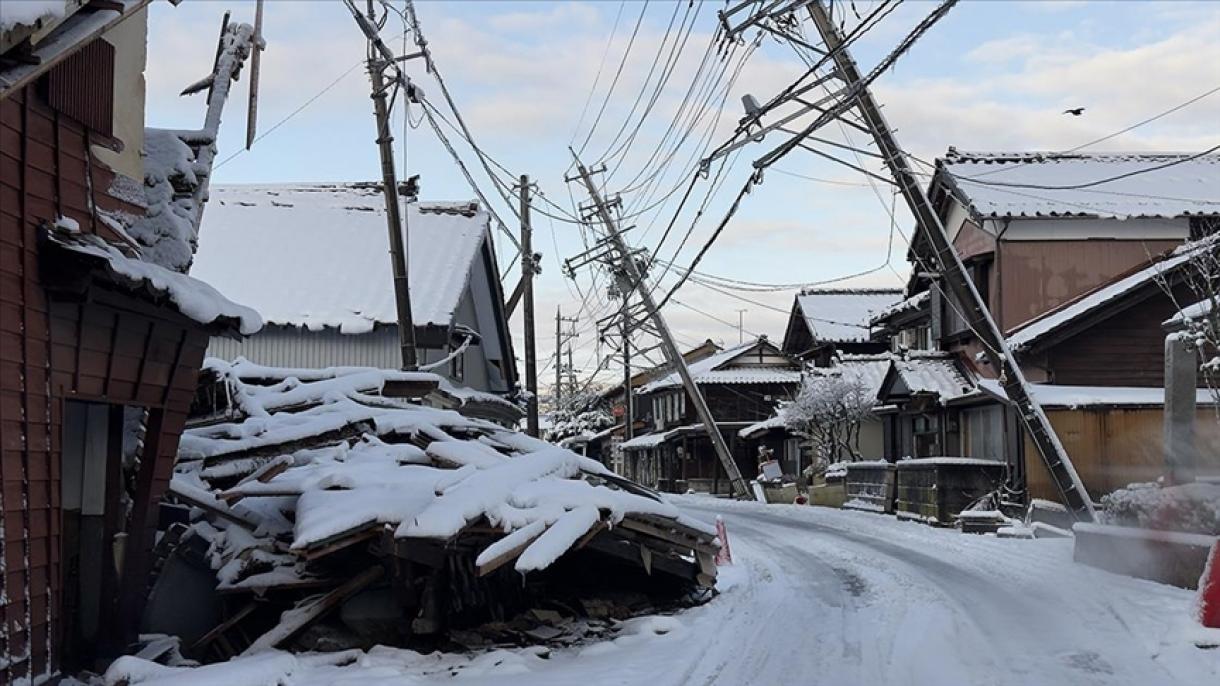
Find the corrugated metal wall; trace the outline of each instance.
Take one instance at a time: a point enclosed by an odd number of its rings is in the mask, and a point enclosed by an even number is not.
[[[243,341],[221,338],[212,338],[207,355],[229,360],[240,356],[257,363],[275,366],[319,368],[342,365],[376,367],[390,369],[399,368],[401,361],[396,327],[379,327],[372,331],[358,335],[343,334],[333,329],[318,331],[270,325],[257,334]]]

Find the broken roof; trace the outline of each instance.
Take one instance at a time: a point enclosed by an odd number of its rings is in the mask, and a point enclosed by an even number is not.
[[[1189,263],[1192,259],[1205,253],[1220,248],[1220,233],[1201,240],[1181,245],[1166,255],[1152,260],[1147,266],[1117,277],[1019,326],[1007,339],[1009,346],[1015,351],[1027,350],[1071,324],[1144,287],[1157,284],[1158,280],[1165,278]]]
[[[797,321],[803,322],[813,342],[840,343],[853,343],[868,342],[870,321],[874,315],[902,301],[903,293],[900,289],[807,289],[796,295],[789,323],[789,329],[785,342],[786,350]]]
[[[595,461],[515,431],[456,412],[381,394],[393,381],[444,381],[429,373],[335,368],[317,380],[305,381],[273,368],[245,369],[271,385],[242,382],[240,366],[213,359],[208,364],[226,380],[240,412],[233,420],[187,428],[181,439],[179,461],[170,489],[172,495],[243,529],[213,564],[222,585],[255,588],[268,579],[300,578],[309,559],[330,553],[344,541],[363,540],[382,531],[388,538],[447,541],[475,527],[493,532],[493,542],[477,556],[479,567],[515,560],[518,572],[544,569],[595,528],[599,531],[633,517],[693,534],[710,543],[715,528],[686,516],[651,491],[620,478]],[[256,548],[276,553],[243,571],[244,562]]]
[[[1220,216],[1220,154],[1195,155],[1170,153],[1059,153],[1051,152],[971,153],[950,148],[946,157],[937,160],[937,179],[949,185],[953,193],[979,218],[1084,216],[1114,218],[1143,217],[1171,218],[1187,216]]]
[[[378,324],[397,323],[383,196],[376,184],[315,184],[271,186],[224,186],[213,188],[209,210],[203,220],[193,273],[257,309],[269,323],[319,328],[333,327],[344,333],[365,333]],[[474,202],[458,203],[409,203],[406,207],[412,314],[415,326],[449,327],[475,268],[489,230],[489,215]]]
[[[205,325],[227,329],[234,328],[243,335],[255,334],[262,326],[262,320],[253,309],[233,302],[207,283],[195,278],[125,254],[96,235],[68,231],[60,229],[47,231],[43,235],[50,244],[66,252],[94,263],[103,270],[107,278],[127,290],[147,294],[155,298],[165,298],[181,313],[192,320]]]
[[[767,366],[744,364],[736,367],[732,363],[760,346],[770,355],[781,355],[778,349],[764,337],[743,343],[688,364],[688,370],[696,383],[715,384],[740,384],[795,383],[800,381],[800,371],[793,365],[786,366],[772,365]],[[682,386],[681,378],[676,370],[639,388],[639,393],[645,394],[664,388]]]

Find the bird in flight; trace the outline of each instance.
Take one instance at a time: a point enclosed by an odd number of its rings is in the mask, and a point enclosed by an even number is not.
[[[1066,109],[1062,114],[1070,114],[1074,116],[1081,116],[1086,108],[1082,107]]]

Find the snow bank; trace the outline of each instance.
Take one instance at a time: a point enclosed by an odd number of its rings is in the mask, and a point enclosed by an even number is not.
[[[247,657],[235,658],[229,661],[198,667],[169,667],[132,656],[121,656],[105,672],[104,681],[107,686],[131,685],[150,686],[265,686],[288,683],[289,678],[300,666],[296,657],[288,653],[273,651]]]

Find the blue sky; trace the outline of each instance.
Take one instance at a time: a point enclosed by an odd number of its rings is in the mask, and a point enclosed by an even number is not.
[[[876,84],[875,92],[905,148],[929,161],[952,145],[971,150],[1063,150],[1122,128],[1220,85],[1220,3],[1063,2],[961,2]],[[570,206],[562,178],[571,160],[566,152],[586,99],[594,112],[606,98],[607,82],[624,53],[631,28],[643,11],[637,38],[584,156],[595,160],[620,128],[652,62],[671,16],[685,17],[685,7],[662,2],[481,2],[420,2],[417,11],[440,69],[482,148],[515,174],[529,173],[555,203]],[[359,64],[364,56],[363,41],[352,19],[338,2],[268,0],[259,131],[284,121],[247,153],[239,153],[217,170],[214,183],[369,180],[379,175],[367,78]],[[746,200],[700,268],[724,277],[769,282],[812,282],[840,277],[884,264],[892,228],[883,204],[861,174],[805,154],[792,154],[777,168],[836,183],[817,182],[774,172]],[[202,113],[202,102],[175,94],[207,71],[224,9],[241,21],[252,21],[252,2],[186,2],[176,8],[163,2],[152,5],[148,72],[149,124],[193,127]],[[633,175],[660,138],[715,28],[715,11],[725,6],[715,1],[696,4],[689,38],[671,78],[609,188]],[[1099,146],[1098,150],[1202,150],[1219,142],[1220,94]],[[557,261],[582,249],[577,227],[536,217],[536,244],[545,254],[538,309],[549,318],[557,305],[573,313],[592,286],[588,272],[566,283]],[[721,141],[742,114],[739,95],[750,92],[763,102],[801,73],[802,65],[788,48],[766,40],[745,64],[710,140]],[[406,172],[421,174],[424,199],[466,199],[473,194],[426,124],[404,132],[398,125],[399,158],[405,142]],[[749,331],[783,336],[784,314],[689,284],[677,299],[735,324],[740,307]],[[870,68],[934,5],[907,1],[859,43],[854,54],[862,67]],[[743,152],[677,260],[689,261],[748,173],[749,162],[781,141],[771,137]],[[735,328],[675,304],[666,312],[682,340],[737,340]],[[905,274],[903,239],[896,234],[892,265],[847,285],[893,285]],[[219,159],[235,154],[244,134],[244,108],[237,102],[226,118]],[[576,365],[591,370],[599,353],[591,330],[582,337]],[[435,103],[441,100],[435,81],[414,61],[407,70]],[[657,220],[645,243],[655,242],[673,204],[636,218],[641,225]],[[599,292],[581,312],[584,327],[611,306]],[[781,311],[790,307],[792,292],[747,295]],[[677,186],[684,178],[677,164],[658,186]],[[403,30],[392,17],[382,35],[398,36]],[[1083,117],[1064,117],[1063,108],[1086,106]],[[604,54],[606,59],[597,91],[589,92]],[[547,326],[540,341],[542,356],[552,348]],[[898,226],[909,235],[911,223],[899,207]],[[285,117],[316,95],[318,99],[284,122]],[[579,129],[578,145],[589,129],[591,114]],[[875,3],[858,0],[861,14]]]

